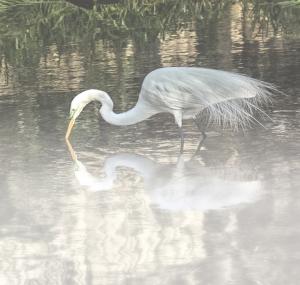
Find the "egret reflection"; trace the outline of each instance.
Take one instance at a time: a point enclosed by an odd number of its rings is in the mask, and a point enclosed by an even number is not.
[[[74,173],[76,178],[81,186],[85,186],[90,191],[100,191],[109,190],[113,188],[116,177],[113,173],[105,173],[107,174],[106,178],[102,179],[100,179],[96,177],[89,173],[89,172],[82,162],[81,162],[77,159],[77,155],[72,146],[68,140],[66,140],[67,145],[72,158],[74,163]]]
[[[152,203],[161,209],[172,211],[185,210],[201,210],[201,211],[222,209],[243,203],[252,203],[258,200],[261,195],[262,189],[262,184],[260,180],[256,179],[243,179],[245,175],[238,168],[230,167],[229,169],[231,173],[230,178],[225,178],[229,175],[224,175],[224,168],[210,168],[195,160],[184,161],[183,156],[179,156],[177,163],[169,164],[162,164],[157,162],[142,155],[131,153],[120,153],[109,156],[105,160],[103,168],[104,178],[100,178],[96,177],[89,172],[83,163],[78,160],[77,156],[70,143],[67,143],[75,165],[75,176],[81,186],[85,186],[88,191],[101,191],[113,189],[118,179],[118,168],[133,170],[135,173],[143,178],[145,192],[149,196]]]

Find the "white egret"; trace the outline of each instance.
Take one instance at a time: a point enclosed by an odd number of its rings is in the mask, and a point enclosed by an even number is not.
[[[264,114],[264,113],[259,107],[260,104],[266,102],[273,91],[276,90],[272,84],[268,83],[242,75],[225,71],[204,68],[190,67],[167,67],[154,70],[147,75],[143,82],[137,103],[133,108],[125,112],[117,114],[113,110],[113,102],[109,95],[104,91],[92,89],[83,92],[77,95],[72,101],[70,109],[70,116],[71,120],[68,127],[66,135],[67,140],[70,135],[76,119],[86,105],[92,101],[99,101],[102,105],[100,109],[100,113],[105,121],[114,125],[131,125],[142,121],[158,113],[171,113],[174,117],[177,124],[180,129],[181,141],[181,152],[183,151],[184,139],[182,128],[182,120],[187,119],[193,119],[204,136],[205,136],[202,114],[206,114],[207,123],[215,123],[219,125],[228,125],[234,128],[247,126],[252,122],[258,122],[253,115],[254,110]]]

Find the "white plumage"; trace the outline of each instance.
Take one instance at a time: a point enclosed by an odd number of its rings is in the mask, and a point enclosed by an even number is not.
[[[138,103],[148,103],[152,107],[161,112],[181,113],[183,119],[187,119],[192,118],[199,119],[201,115],[201,111],[205,110],[210,122],[223,123],[227,124],[235,128],[239,126],[242,127],[256,120],[253,116],[254,111],[264,112],[259,109],[259,105],[267,102],[275,88],[272,84],[268,83],[242,75],[230,72],[204,68],[182,67],[169,67],[155,70],[147,75],[144,80],[139,97]]]
[[[146,119],[158,113],[166,112],[172,114],[181,131],[181,151],[183,148],[183,143],[182,120],[193,118],[203,134],[205,129],[209,124],[214,123],[221,126],[229,126],[233,128],[245,127],[252,122],[259,122],[254,116],[255,111],[261,114],[266,114],[260,109],[260,105],[268,101],[271,94],[277,89],[271,84],[239,74],[225,71],[204,68],[190,67],[168,67],[154,70],[147,75],[143,82],[137,103],[133,108],[126,112],[118,114],[114,113],[113,108],[113,102],[108,94],[103,91],[94,89],[85,91],[77,95],[72,101],[70,111],[71,121],[66,136],[68,138],[76,119],[84,107],[91,101],[98,101],[102,104],[100,112],[104,120],[115,125],[128,125],[137,123]]]

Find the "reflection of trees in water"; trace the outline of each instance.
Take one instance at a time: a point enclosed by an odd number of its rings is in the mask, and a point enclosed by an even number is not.
[[[300,1],[284,1],[278,0],[261,3],[261,1],[255,0],[242,0],[243,10],[244,17],[249,19],[253,30],[257,33],[261,32],[266,35],[270,32],[277,33],[282,31],[286,31],[289,33],[294,33],[299,35],[299,30],[298,28],[300,23],[299,20],[299,9]]]
[[[17,160],[18,165],[31,169],[24,175],[21,167],[8,175],[9,199],[13,208],[11,221],[1,220],[0,259],[0,278],[4,284],[21,284],[26,281],[38,284],[86,284],[84,280],[90,279],[89,284],[109,284],[123,284],[127,281],[131,284],[139,284],[138,280],[152,281],[156,284],[171,284],[178,278],[184,282],[196,282],[200,264],[207,256],[203,243],[203,236],[207,236],[207,232],[204,228],[204,214],[200,211],[166,212],[151,208],[151,202],[142,187],[140,180],[135,178],[130,172],[124,173],[125,181],[131,184],[130,191],[122,183],[110,192],[102,193],[98,195],[62,188],[57,185],[51,187],[52,180],[65,181],[68,177],[58,169],[50,180],[46,179],[56,166],[47,161],[41,171],[36,171],[40,164],[33,168],[26,166],[26,162]],[[228,211],[223,211],[223,227],[235,218],[228,218]],[[49,159],[49,152],[45,152],[40,159]]]
[[[284,283],[282,276],[292,276],[294,281],[299,274],[297,263],[288,264],[287,259],[297,257],[297,240],[293,240],[298,229],[290,231],[297,222],[299,203],[293,194],[286,196],[277,177],[279,173],[288,174],[290,162],[282,155],[276,158],[283,167],[279,169],[266,169],[262,160],[262,150],[253,156],[253,164],[264,170],[261,177],[274,180],[268,186],[268,198],[254,203],[220,210],[202,211],[167,211],[151,206],[150,194],[142,188],[142,181],[136,178],[136,174],[123,168],[119,169],[119,179],[126,182],[117,183],[112,191],[97,193],[88,193],[83,190],[59,187],[56,181],[65,181],[70,178],[60,170],[58,166],[48,161],[49,153],[44,155],[46,163],[41,171],[36,172],[37,167],[25,176],[21,167],[10,174],[8,181],[10,205],[6,208],[13,207],[11,220],[1,219],[0,260],[0,277],[3,284],[100,284],[173,284],[180,280],[181,284],[221,284],[225,283],[240,284],[248,281],[250,285],[258,280],[270,284],[280,285]],[[239,174],[242,161],[247,164],[248,159],[241,154],[248,151],[246,147],[231,160],[229,172],[236,167]],[[210,164],[221,168],[222,163],[214,153],[206,154],[205,161],[216,160]],[[173,165],[169,166],[161,156],[161,164],[154,167],[173,169]],[[196,163],[187,170],[203,171]],[[102,163],[91,168],[95,171],[103,163],[103,155],[98,156]],[[287,174],[282,183],[289,183],[290,178]],[[254,171],[251,164],[249,169],[244,166],[250,173]],[[19,161],[20,165],[26,166],[26,162]],[[127,182],[131,185],[130,189],[125,187]],[[49,173],[53,175],[48,180]],[[290,215],[286,215],[288,208]],[[292,274],[285,274],[287,270]],[[275,268],[277,273],[273,274]]]
[[[146,194],[139,188],[141,181],[133,177],[132,173],[123,172],[136,190],[128,193],[120,184],[114,192],[93,194],[82,192],[67,193],[63,183],[55,186],[57,181],[64,181],[68,179],[51,159],[57,156],[49,150],[42,159],[43,168],[39,159],[32,160],[31,153],[44,153],[53,142],[57,142],[54,149],[60,144],[55,136],[64,136],[60,126],[65,122],[67,104],[66,92],[94,86],[112,92],[120,109],[128,107],[128,96],[135,96],[139,88],[139,82],[149,70],[162,65],[196,64],[230,69],[243,68],[255,73],[268,72],[267,77],[273,81],[296,87],[298,62],[294,60],[292,48],[280,38],[267,39],[272,48],[261,52],[265,45],[256,35],[259,31],[252,28],[252,17],[241,22],[235,7],[220,8],[221,13],[195,18],[187,6],[181,21],[189,23],[180,29],[171,21],[163,28],[156,26],[158,20],[136,15],[140,30],[110,27],[113,20],[100,17],[101,13],[106,16],[113,7],[108,7],[102,11],[86,11],[68,7],[60,12],[60,6],[51,5],[47,8],[26,7],[26,12],[8,11],[8,21],[2,13],[0,22],[1,92],[9,103],[7,112],[0,112],[2,125],[1,142],[14,159],[1,162],[5,168],[1,174],[1,206],[0,279],[3,284],[100,284],[125,284],[162,284],[222,284],[233,280],[240,284],[247,280],[250,284],[263,279],[268,284],[289,284],[289,276],[295,280],[299,280],[298,264],[287,260],[299,260],[299,241],[294,239],[300,234],[297,225],[299,199],[295,199],[295,191],[300,188],[293,175],[299,164],[295,159],[298,139],[295,134],[292,144],[282,146],[275,140],[265,153],[256,149],[256,145],[246,146],[249,158],[268,180],[270,198],[246,207],[205,213],[195,212],[172,213],[148,207]],[[291,133],[299,126],[296,111],[292,122],[289,113],[277,117],[279,127],[284,127]],[[291,21],[283,25],[283,29],[293,29],[293,12],[282,9],[283,17],[276,30],[290,17]],[[240,50],[232,55],[231,50],[235,43],[241,44]],[[209,157],[212,165],[221,158],[218,154],[215,158]],[[85,122],[90,128],[93,121],[97,125],[96,117]],[[234,37],[243,30],[243,38]],[[263,163],[264,156],[271,160],[267,163]],[[127,91],[129,95],[120,94],[120,90]],[[282,107],[288,104],[285,97]],[[28,163],[36,168],[30,170]],[[238,33],[231,30],[234,25]],[[288,50],[288,57],[282,56]],[[227,143],[222,151],[226,153]],[[11,133],[19,133],[15,138]],[[134,27],[136,22],[128,23]],[[13,84],[7,86],[6,80]],[[287,136],[282,143],[288,142]],[[279,134],[284,135],[281,128]]]
[[[261,38],[254,37],[251,31],[251,22],[242,17],[243,10],[239,4],[225,7],[219,15],[214,15],[185,22],[185,26],[178,32],[171,24],[163,39],[155,39],[143,42],[136,39],[134,34],[125,34],[116,39],[99,40],[97,35],[86,44],[80,41],[83,31],[78,29],[68,38],[61,38],[62,32],[58,33],[56,40],[54,33],[49,39],[38,38],[28,40],[23,46],[18,40],[17,50],[13,40],[3,41],[7,48],[3,50],[4,54],[0,63],[1,67],[0,84],[10,90],[12,86],[25,88],[37,96],[37,100],[27,100],[33,105],[28,108],[37,116],[26,122],[22,116],[18,119],[27,125],[36,125],[40,128],[46,124],[46,118],[52,120],[54,112],[59,118],[61,110],[57,103],[66,104],[65,98],[58,95],[52,103],[56,108],[52,114],[42,113],[33,106],[37,103],[40,108],[45,109],[46,105],[54,93],[78,92],[80,89],[95,88],[103,89],[112,94],[116,103],[117,111],[126,110],[135,102],[143,76],[156,67],[174,65],[197,65],[238,71],[273,82],[281,82],[292,85],[297,81],[297,63],[291,55],[289,64],[283,62],[288,59],[275,50],[288,50],[288,42],[283,43],[283,38],[267,38],[265,43]],[[77,12],[80,22],[82,15],[93,15],[75,8],[73,13]],[[288,78],[281,75],[286,73],[288,69],[295,70]],[[265,45],[274,46],[275,48],[265,49]],[[20,97],[20,101],[26,100],[26,96]],[[69,32],[66,21],[66,28],[65,33]],[[185,13],[193,13],[187,9]],[[289,53],[293,53],[294,49],[290,49]],[[42,118],[35,123],[37,117]],[[32,37],[40,35],[33,33]],[[90,30],[95,32],[94,27]]]
[[[64,2],[14,6],[1,12],[0,5],[0,29],[2,36],[0,43],[0,53],[11,66],[31,65],[37,65],[41,57],[45,55],[45,47],[55,43],[59,54],[66,53],[73,48],[67,44],[71,42],[76,42],[87,58],[93,57],[96,41],[101,40],[107,40],[116,47],[124,47],[128,45],[128,41],[133,43],[136,48],[147,46],[152,43],[167,36],[172,36],[183,30],[189,30],[188,23],[192,21],[199,23],[199,28],[207,26],[208,21],[211,28],[207,33],[209,37],[214,37],[213,23],[223,31],[218,34],[227,34],[231,28],[229,24],[224,27],[218,26],[218,17],[223,14],[227,15],[229,23],[235,15],[231,12],[228,16],[230,6],[226,1],[188,1],[179,0],[175,1],[158,1],[146,3],[138,1],[129,1],[121,4],[100,6],[96,9],[90,11],[78,8]],[[260,5],[255,1],[243,1],[242,10],[243,18],[249,22],[247,35],[256,34],[261,30],[267,31],[269,26],[276,32],[282,29],[296,32],[295,25],[297,17],[297,9],[268,5]],[[230,47],[220,46],[220,51],[230,50]],[[219,57],[226,58],[221,53]],[[176,50],[176,45],[171,49]]]

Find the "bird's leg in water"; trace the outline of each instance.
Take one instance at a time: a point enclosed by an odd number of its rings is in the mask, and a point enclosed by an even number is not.
[[[201,140],[200,140],[194,155],[192,156],[194,156],[198,155],[204,142],[207,137],[206,132],[205,134],[205,129],[201,124],[199,121],[199,117],[197,115],[194,119],[194,121],[198,129],[201,133],[202,137]]]
[[[198,155],[200,153],[201,147],[202,147],[204,142],[207,137],[206,133],[203,131],[201,131],[202,137],[202,138],[199,143],[195,152],[194,156]]]
[[[184,134],[182,124],[182,111],[180,110],[174,110],[173,114],[175,119],[175,121],[179,128],[179,132],[181,140],[180,152],[181,154],[183,153],[184,145]]]
[[[180,149],[180,153],[182,154],[184,149],[184,134],[182,126],[181,128],[180,126],[179,130],[181,141]]]

